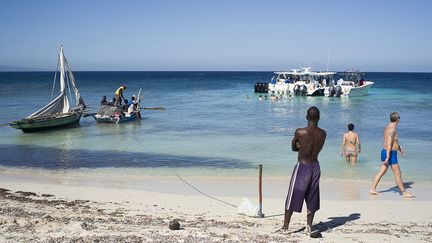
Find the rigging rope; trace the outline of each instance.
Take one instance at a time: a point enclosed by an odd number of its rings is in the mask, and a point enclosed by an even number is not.
[[[74,101],[72,99],[72,95],[69,82],[70,82],[69,75],[67,74],[68,70],[67,69],[67,63],[68,63],[66,58],[67,57],[63,56],[64,60],[64,62],[66,65],[63,65],[66,67],[64,67],[66,70],[65,77],[69,92],[69,97],[70,101]],[[69,105],[70,107],[70,104]]]
[[[217,198],[216,198],[201,191],[197,188],[184,179],[179,175],[176,172],[175,175],[186,184],[191,187],[198,192],[203,195],[207,197],[220,202],[233,207],[237,208],[238,207],[234,205]]]
[[[70,67],[68,62],[66,62],[67,69],[68,71],[69,79],[71,80],[73,87],[74,92],[74,96],[75,102],[78,107],[79,103],[79,99],[78,101],[77,96],[78,91],[76,87],[75,81],[76,81],[72,72],[72,69]]]

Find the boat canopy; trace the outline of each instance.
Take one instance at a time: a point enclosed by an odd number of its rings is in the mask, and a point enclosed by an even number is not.
[[[350,71],[346,71],[338,73],[342,78],[344,80],[348,80],[352,81],[357,82],[361,80],[364,74],[364,73],[361,72],[357,70],[348,70]]]
[[[273,72],[277,75],[294,76],[303,76],[307,75],[312,76],[330,76],[336,74],[336,72],[322,72],[312,71],[310,67],[306,67],[308,68],[296,69],[292,69],[291,71],[279,72]]]

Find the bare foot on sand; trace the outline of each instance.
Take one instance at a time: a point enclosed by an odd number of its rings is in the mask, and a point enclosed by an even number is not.
[[[402,196],[406,198],[411,198],[415,196],[413,194],[406,191],[403,191],[402,194]]]
[[[306,226],[305,231],[305,233],[311,237],[312,238],[322,238],[322,234],[317,230],[314,230],[311,226],[307,225],[309,226]]]
[[[372,188],[369,192],[369,194],[374,195],[379,195],[379,194],[376,190],[372,190]]]
[[[288,235],[292,233],[288,231],[288,228],[281,228],[277,230],[273,233],[278,233]]]

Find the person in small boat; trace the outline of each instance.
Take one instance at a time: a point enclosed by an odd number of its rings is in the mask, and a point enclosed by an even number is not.
[[[114,96],[111,101],[106,103],[106,105],[110,106],[114,106],[116,102],[116,98]]]
[[[120,119],[124,116],[121,110],[117,107],[113,113],[113,118],[118,120],[119,119]]]
[[[127,88],[126,85],[123,85],[121,86],[116,90],[115,95],[116,101],[115,106],[120,106],[122,102],[122,100],[126,100],[125,99],[123,95],[124,90]]]
[[[134,113],[136,113],[139,118],[141,118],[140,111],[138,106],[138,102],[134,101],[128,108],[126,115],[128,117],[129,117]]]
[[[136,97],[134,94],[131,98],[130,102],[127,104],[130,105],[134,103],[137,102]]]
[[[106,96],[103,96],[100,103],[101,106],[109,104],[108,103]]]
[[[136,112],[137,116],[141,119],[142,118],[141,115],[140,110],[140,106],[138,102],[136,100],[134,104],[133,102],[134,108],[134,109]]]
[[[361,149],[361,145],[360,140],[358,134],[353,131],[354,127],[355,126],[351,123],[349,124],[348,125],[348,132],[343,135],[343,139],[341,147],[341,157],[344,156],[346,161],[346,162],[350,162],[351,164],[355,164],[357,161],[358,154],[360,153]]]
[[[360,79],[359,84],[359,86],[363,86],[364,84],[364,79],[362,79],[364,78]]]
[[[125,98],[124,103],[121,107],[121,111],[125,113],[128,112],[129,105],[127,104],[129,104],[127,98],[126,100]]]

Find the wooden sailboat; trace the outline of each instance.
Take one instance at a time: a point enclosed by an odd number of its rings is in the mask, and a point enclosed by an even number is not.
[[[25,118],[20,120],[11,122],[10,126],[17,129],[21,129],[24,132],[31,132],[69,126],[78,124],[86,106],[78,91],[72,71],[65,56],[61,45],[58,59],[58,63],[57,67],[59,68],[56,72],[54,80],[53,90],[54,90],[56,81],[57,73],[59,73],[60,93],[56,98],[51,100],[47,105]],[[70,101],[72,101],[75,100],[76,106],[71,108]],[[70,94],[67,94],[66,88],[67,86]]]

